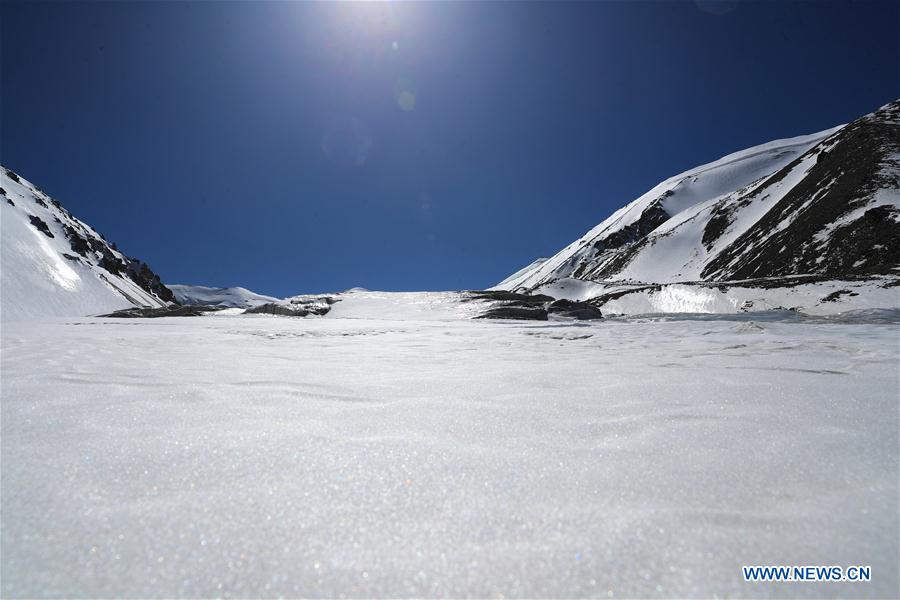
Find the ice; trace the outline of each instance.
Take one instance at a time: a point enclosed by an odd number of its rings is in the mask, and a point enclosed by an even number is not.
[[[588,324],[491,322],[464,318],[472,303],[459,303],[459,295],[353,292],[321,319],[228,314],[197,318],[134,320],[76,318],[2,324],[2,574],[3,597],[512,596],[516,597],[729,596],[894,596],[898,588],[898,345],[896,312],[867,313],[847,322],[800,318],[793,314],[621,318]],[[741,579],[744,564],[872,565],[873,582],[863,584],[750,584]]]
[[[881,309],[896,310],[900,305],[900,288],[888,286],[888,279],[874,280],[822,281],[814,283],[804,283],[787,286],[783,280],[782,287],[759,287],[759,282],[747,283],[736,282],[707,287],[695,285],[673,284],[661,286],[657,289],[646,287],[611,300],[600,307],[607,314],[637,315],[651,313],[703,313],[720,314],[767,311],[787,309],[798,311],[801,315],[841,315],[854,311]]]

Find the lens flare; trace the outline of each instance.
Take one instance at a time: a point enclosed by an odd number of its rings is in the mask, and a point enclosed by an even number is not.
[[[406,78],[401,78],[395,83],[394,90],[395,98],[400,108],[405,111],[411,111],[415,108],[417,101],[415,86],[412,81]]]

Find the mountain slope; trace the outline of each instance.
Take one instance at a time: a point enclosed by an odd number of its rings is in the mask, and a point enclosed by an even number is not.
[[[0,246],[0,316],[4,321],[53,316],[81,316],[136,306],[160,307],[174,301],[174,295],[145,263],[125,255],[89,226],[76,218],[58,203],[29,182],[10,170],[0,167]]]
[[[665,283],[695,281],[723,281],[811,274],[832,277],[893,274],[900,264],[900,104],[894,102],[850,124],[808,136],[776,141],[739,152],[666,180],[620,210],[554,256],[525,269],[504,280],[497,288],[534,290],[566,278],[592,282]]]
[[[773,200],[776,186],[787,188],[770,209],[731,244],[721,250],[704,268],[702,275],[705,279],[743,279],[802,274],[889,274],[900,266],[900,119],[899,100],[852,123],[765,182],[759,189],[717,207],[713,216],[735,224],[745,204]],[[720,227],[707,225],[708,245],[716,245],[716,236]],[[803,168],[803,177],[792,187],[782,183]]]
[[[272,302],[278,302],[276,298],[255,293],[242,287],[221,288],[193,285],[171,284],[167,286],[174,294],[179,303],[185,305],[200,305],[237,308],[250,308]]]

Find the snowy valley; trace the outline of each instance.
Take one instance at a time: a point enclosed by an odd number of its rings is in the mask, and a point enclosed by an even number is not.
[[[299,318],[219,311],[200,318],[124,319],[74,317],[2,325],[3,596],[263,597],[374,596],[533,597],[844,596],[850,584],[751,584],[741,579],[742,564],[863,564],[872,566],[873,582],[853,589],[854,596],[887,597],[897,589],[897,314],[878,310],[849,317],[801,317],[795,313],[617,318],[586,322],[486,321],[457,293],[383,293],[358,291],[344,294],[327,316]]]
[[[898,589],[898,434],[900,287],[900,105],[897,101],[844,127],[751,148],[666,180],[549,259],[539,259],[488,291],[417,292],[348,291],[277,299],[243,289],[164,284],[148,265],[126,255],[23,177],[0,168],[2,368],[2,569],[2,597],[747,597],[892,597]],[[740,567],[756,565],[871,564],[873,579],[867,585],[747,583]]]

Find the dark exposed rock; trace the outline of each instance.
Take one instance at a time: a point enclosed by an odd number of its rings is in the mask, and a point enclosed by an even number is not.
[[[702,272],[703,279],[734,280],[802,274],[825,274],[833,278],[854,274],[884,274],[892,272],[900,262],[900,215],[895,207],[887,205],[870,208],[857,219],[843,226],[832,225],[854,211],[864,208],[878,189],[895,189],[900,184],[885,165],[889,165],[900,148],[900,128],[895,115],[900,112],[900,103],[895,102],[880,111],[851,123],[831,139],[827,150],[819,146],[813,148],[754,189],[742,202],[763,197],[805,159],[815,155],[816,161],[803,178],[758,221],[713,259]],[[830,230],[830,234],[817,239],[816,235]]]
[[[494,319],[548,320],[548,314],[554,314],[558,316],[583,320],[597,319],[602,318],[602,314],[598,307],[586,302],[577,302],[564,299],[556,300],[549,295],[539,294],[528,294],[506,291],[473,291],[469,297],[463,299],[470,301],[486,301],[494,303],[482,314],[475,318]]]
[[[69,239],[70,245],[73,251],[82,256],[86,256],[91,247],[87,239],[79,234],[75,229],[67,225],[63,227],[63,228],[67,238]]]
[[[41,218],[34,215],[29,215],[30,223],[37,229],[48,237],[53,238],[55,237],[49,228],[46,222],[41,219]]]
[[[6,174],[9,178],[17,183],[21,183],[20,179],[17,174],[12,171],[8,169],[6,169]]]
[[[861,218],[846,226],[838,228],[831,237],[831,244],[842,250],[842,257],[826,256],[823,262],[827,268],[832,267],[838,272],[852,272],[856,274],[881,273],[889,272],[900,263],[900,212],[895,207],[883,205],[866,210]]]
[[[551,296],[540,294],[526,294],[500,290],[490,290],[488,291],[473,291],[469,292],[470,296],[463,300],[474,301],[480,300],[483,301],[515,301],[530,305],[537,304],[542,304],[546,302],[550,302],[554,300]]]
[[[505,301],[495,305],[496,306],[529,308],[534,307],[545,307],[546,302],[539,302],[516,300],[511,301]]]
[[[196,305],[189,306],[173,305],[171,306],[157,308],[141,307],[129,308],[98,316],[102,317],[121,318],[148,318],[171,317],[188,317],[201,316],[205,313],[220,310],[222,309],[219,307]]]
[[[67,253],[62,253],[62,256],[68,260],[75,262],[80,262],[80,260],[78,257],[71,255]]]
[[[318,316],[322,316],[328,313],[331,309],[332,305],[341,299],[333,296],[312,296],[300,296],[290,299],[287,303],[283,302],[273,302],[246,309],[243,314],[264,314],[303,317],[310,315]]]
[[[306,308],[310,313],[318,316],[322,316],[328,313],[331,309],[330,305],[320,306],[322,305],[311,305]]]
[[[267,303],[258,306],[246,309],[243,314],[263,314],[287,316],[304,317],[310,314],[311,312],[299,306],[281,304],[277,303]]]
[[[822,302],[834,302],[838,301],[841,297],[845,295],[850,296],[858,296],[859,294],[850,290],[839,290],[830,294],[823,298]]]
[[[704,229],[701,242],[708,251],[713,245],[721,236],[732,223],[734,211],[735,207],[727,207],[723,202],[712,211],[711,216]]]
[[[602,260],[587,261],[580,266],[573,275],[579,278],[589,280],[601,280],[612,276],[620,271],[628,265],[648,243],[649,238],[643,238],[625,246],[603,253]]]
[[[111,274],[117,275],[121,274],[125,266],[125,263],[106,249],[105,250],[99,262],[100,266]]]
[[[305,297],[293,298],[290,301],[291,307],[296,310],[303,309],[309,314],[320,316],[327,314],[331,310],[331,306],[340,299],[332,296],[303,296]]]
[[[7,203],[12,206],[15,206],[15,204],[11,199],[7,198],[6,199]]]
[[[627,295],[644,291],[653,292],[660,290],[663,286],[654,284],[655,285],[638,286],[619,291],[602,294],[592,299],[592,303],[597,306],[601,306],[612,300],[618,299]]]
[[[547,307],[548,312],[558,316],[572,318],[579,320],[593,320],[602,318],[602,311],[594,305],[588,302],[583,302],[561,299],[550,303]]]
[[[643,239],[658,227],[668,220],[671,216],[662,208],[661,200],[672,193],[670,189],[666,194],[645,209],[638,220],[594,243],[594,248],[600,252],[620,248],[626,245],[634,243]]]
[[[143,289],[148,291],[154,294],[164,301],[169,302],[177,303],[174,293],[162,283],[159,276],[151,270],[147,264],[133,258],[129,258],[127,266],[127,273],[131,279]]]
[[[547,320],[547,312],[544,306],[554,300],[551,296],[540,294],[529,294],[499,290],[476,290],[468,292],[468,296],[463,296],[463,301],[476,301],[492,303],[486,311],[475,318],[488,319],[514,319],[537,320]]]
[[[505,319],[528,320],[540,320],[544,321],[548,320],[548,312],[541,306],[496,306],[489,309],[484,313],[476,317],[479,319]]]
[[[624,268],[646,244],[650,233],[671,217],[662,207],[662,201],[673,193],[670,189],[645,209],[637,221],[592,243],[592,257],[580,263],[573,271],[572,277],[591,280],[602,279]]]
[[[575,309],[558,313],[558,316],[576,319],[577,320],[597,320],[603,318],[602,313],[599,308],[589,305],[585,308]]]
[[[81,233],[71,226],[64,224],[63,229],[73,251],[83,257],[87,257],[91,252],[99,256],[99,266],[113,274],[127,276],[144,290],[156,295],[163,301],[177,303],[174,293],[162,283],[159,276],[151,270],[147,264],[137,259],[131,258],[121,258],[114,252],[115,246],[94,236]]]

